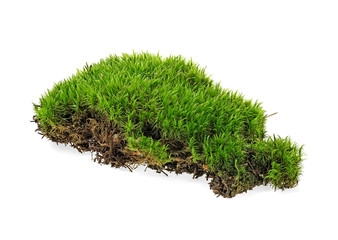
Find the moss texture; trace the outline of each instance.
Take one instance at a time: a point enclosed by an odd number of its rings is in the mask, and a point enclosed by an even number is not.
[[[204,69],[180,56],[163,57],[147,53],[134,54],[108,57],[95,64],[87,65],[75,75],[56,84],[41,97],[39,104],[34,104],[35,115],[34,119],[38,126],[38,131],[53,141],[69,144],[81,151],[91,151],[96,153],[95,161],[117,167],[126,167],[131,170],[139,164],[144,164],[160,172],[171,171],[192,173],[195,178],[205,174],[211,180],[210,186],[215,193],[226,197],[230,197],[259,185],[269,183],[280,189],[293,187],[297,184],[301,171],[302,147],[299,147],[288,138],[284,139],[276,136],[267,137],[265,128],[266,116],[260,103],[247,100],[241,95],[233,91],[222,89],[220,85],[213,82]]]

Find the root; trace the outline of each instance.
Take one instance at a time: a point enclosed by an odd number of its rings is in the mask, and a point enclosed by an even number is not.
[[[138,165],[146,165],[145,172],[147,168],[154,169],[157,173],[162,173],[168,176],[165,171],[181,174],[185,172],[193,175],[194,180],[195,179],[205,175],[207,180],[210,178],[209,186],[217,196],[232,197],[241,192],[248,190],[248,188],[240,188],[236,187],[234,179],[232,177],[225,174],[221,177],[215,173],[209,171],[202,163],[193,161],[191,154],[187,147],[182,142],[173,140],[160,140],[168,146],[168,150],[173,157],[173,161],[163,164],[161,164],[145,155],[139,154],[127,148],[127,143],[123,131],[113,124],[107,119],[98,114],[85,112],[80,115],[75,116],[70,120],[61,124],[63,125],[52,128],[47,131],[43,129],[39,120],[34,115],[33,120],[38,126],[36,131],[44,137],[45,136],[54,142],[58,143],[69,144],[80,152],[91,151],[92,160],[101,164],[109,165],[116,168],[122,167],[127,168],[131,173]],[[255,174],[255,171],[250,163],[249,165]]]

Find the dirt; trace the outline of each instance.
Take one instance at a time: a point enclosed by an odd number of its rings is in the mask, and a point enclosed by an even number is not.
[[[126,140],[122,130],[120,129],[110,121],[98,114],[85,112],[80,115],[72,117],[71,120],[63,122],[61,126],[54,127],[46,131],[42,128],[40,123],[36,116],[33,117],[33,122],[37,123],[38,128],[35,130],[41,135],[57,143],[68,144],[75,148],[81,153],[89,151],[93,153],[93,160],[101,164],[109,165],[117,168],[124,167],[132,171],[139,165],[146,165],[146,167],[154,170],[159,173],[174,172],[177,174],[188,173],[193,175],[193,179],[205,175],[207,179],[212,179],[209,183],[210,187],[216,195],[226,197],[232,197],[241,192],[245,192],[255,186],[252,186],[243,188],[236,186],[234,178],[223,173],[222,176],[208,170],[207,166],[199,162],[194,162],[190,152],[183,142],[172,140],[160,140],[168,146],[168,150],[173,158],[173,161],[165,164],[161,164],[148,155],[141,152],[128,149]],[[151,127],[145,128],[151,131]],[[148,133],[149,137],[154,133]]]

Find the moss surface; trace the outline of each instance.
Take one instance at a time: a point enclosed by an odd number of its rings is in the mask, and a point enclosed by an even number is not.
[[[96,151],[96,161],[118,167],[122,166],[130,169],[142,163],[160,172],[169,171],[192,173],[197,178],[204,174],[211,179],[210,186],[216,194],[229,197],[252,188],[257,185],[270,183],[276,188],[287,188],[296,186],[301,170],[302,150],[288,138],[267,137],[265,129],[266,114],[259,103],[244,99],[242,95],[222,88],[211,80],[204,70],[194,63],[179,56],[165,58],[147,53],[129,55],[111,56],[95,64],[85,67],[75,75],[58,83],[41,97],[39,104],[33,104],[36,114],[34,118],[40,132],[53,141],[69,144],[81,151]]]

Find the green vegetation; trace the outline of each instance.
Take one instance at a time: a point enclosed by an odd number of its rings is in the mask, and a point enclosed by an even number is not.
[[[94,119],[98,122],[107,121],[112,124],[112,128],[118,129],[121,152],[125,153],[124,160],[118,159],[112,155],[101,157],[105,163],[119,167],[118,162],[123,162],[122,166],[145,164],[157,170],[164,170],[194,173],[197,177],[205,173],[214,180],[209,184],[215,193],[228,197],[247,190],[257,185],[270,183],[276,188],[287,188],[296,186],[301,170],[302,150],[288,138],[267,137],[265,129],[266,114],[259,103],[244,99],[242,95],[222,88],[211,80],[204,70],[194,63],[179,56],[172,56],[165,58],[147,53],[134,54],[130,55],[114,56],[102,59],[99,63],[84,67],[82,71],[78,70],[77,74],[57,84],[40,98],[40,104],[33,104],[36,114],[35,119],[41,133],[56,142],[69,143],[81,150],[96,151],[95,146],[103,146],[95,135],[104,133],[91,129],[92,133],[83,133],[69,126],[82,126],[87,119]],[[109,144],[114,136],[108,134],[106,148],[101,148],[101,152],[113,151]]]

